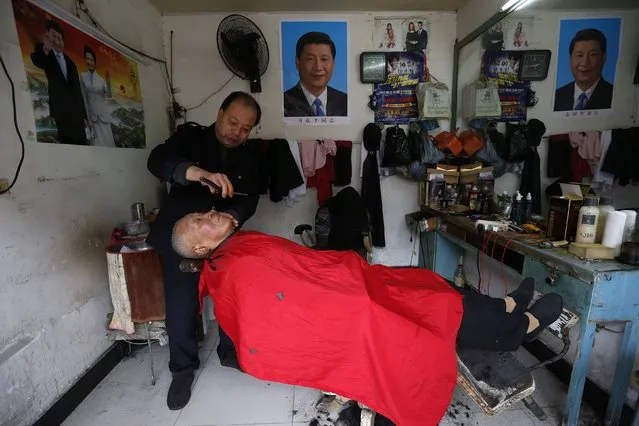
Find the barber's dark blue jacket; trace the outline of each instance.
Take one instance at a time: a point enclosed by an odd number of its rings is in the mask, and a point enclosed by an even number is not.
[[[177,220],[190,213],[208,211],[215,206],[216,210],[230,212],[241,225],[255,213],[259,199],[259,153],[257,144],[251,141],[232,149],[226,148],[217,140],[214,124],[207,128],[195,123],[187,123],[179,126],[175,134],[162,144],[153,149],[148,159],[148,170],[160,180],[172,184],[169,193],[162,205],[158,216],[146,240],[159,254],[170,255],[174,253],[171,246],[171,236],[173,227]],[[251,194],[247,196],[236,196],[224,199],[211,193],[208,188],[197,182],[187,182],[185,178],[186,170],[192,164],[210,172],[226,174],[236,191]]]

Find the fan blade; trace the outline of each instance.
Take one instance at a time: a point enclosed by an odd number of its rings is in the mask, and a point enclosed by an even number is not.
[[[231,49],[235,48],[234,47],[233,44],[224,32],[220,32],[220,36],[225,46]]]

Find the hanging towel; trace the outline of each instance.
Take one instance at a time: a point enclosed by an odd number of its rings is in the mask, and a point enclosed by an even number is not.
[[[304,182],[297,187],[290,190],[287,196],[284,197],[284,201],[286,206],[291,207],[295,201],[306,193],[306,188],[307,184],[305,175],[304,174],[301,162],[301,158],[300,147],[297,140],[288,139],[287,141],[291,152],[298,168],[299,173]]]
[[[600,135],[600,131],[590,131],[586,132],[573,132],[569,133],[570,142],[572,147],[576,148],[581,158],[587,161],[592,171],[596,170],[602,153],[602,148]]]
[[[612,186],[614,182],[614,174],[606,172],[601,170],[607,153],[611,143],[612,137],[612,130],[601,131],[601,144],[602,152],[599,161],[595,170],[594,169],[593,181],[603,183],[607,186]]]
[[[305,176],[309,177],[314,175],[316,170],[321,169],[326,163],[326,155],[336,155],[336,145],[335,140],[329,139],[322,140],[307,140],[301,141],[301,150],[300,148],[302,166],[304,171]]]

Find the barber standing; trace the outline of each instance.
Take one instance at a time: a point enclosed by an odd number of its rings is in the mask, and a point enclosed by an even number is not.
[[[166,324],[169,337],[170,360],[169,366],[173,379],[168,392],[167,403],[170,410],[182,409],[189,402],[195,369],[199,368],[198,347],[196,330],[199,308],[199,274],[180,272],[179,265],[183,259],[172,249],[171,237],[174,224],[186,214],[214,209],[232,215],[240,226],[254,214],[259,200],[259,173],[257,148],[246,143],[250,133],[261,117],[261,107],[250,94],[243,92],[233,92],[223,102],[217,116],[217,121],[208,128],[190,123],[179,126],[175,134],[164,143],[153,149],[148,160],[148,170],[160,180],[171,184],[171,189],[146,240],[159,254],[164,279],[166,303]],[[220,328],[220,344],[217,351],[223,364],[227,358],[235,358],[234,346]],[[220,186],[220,192],[199,181],[202,176]],[[249,195],[235,195],[236,190]]]

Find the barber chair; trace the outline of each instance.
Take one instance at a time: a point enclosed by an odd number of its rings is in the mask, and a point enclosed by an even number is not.
[[[541,362],[530,367],[525,367],[515,356],[513,352],[497,352],[467,349],[458,349],[457,353],[458,367],[457,383],[487,415],[495,415],[512,405],[523,400],[524,404],[540,421],[544,421],[547,417],[545,413],[532,397],[535,387],[535,382],[531,372],[562,359],[570,346],[569,333],[570,328],[576,324],[578,317],[574,312],[564,308],[560,318],[540,334],[540,338],[550,343],[553,349],[557,349],[558,354],[547,361]],[[542,296],[537,292],[532,303]]]

